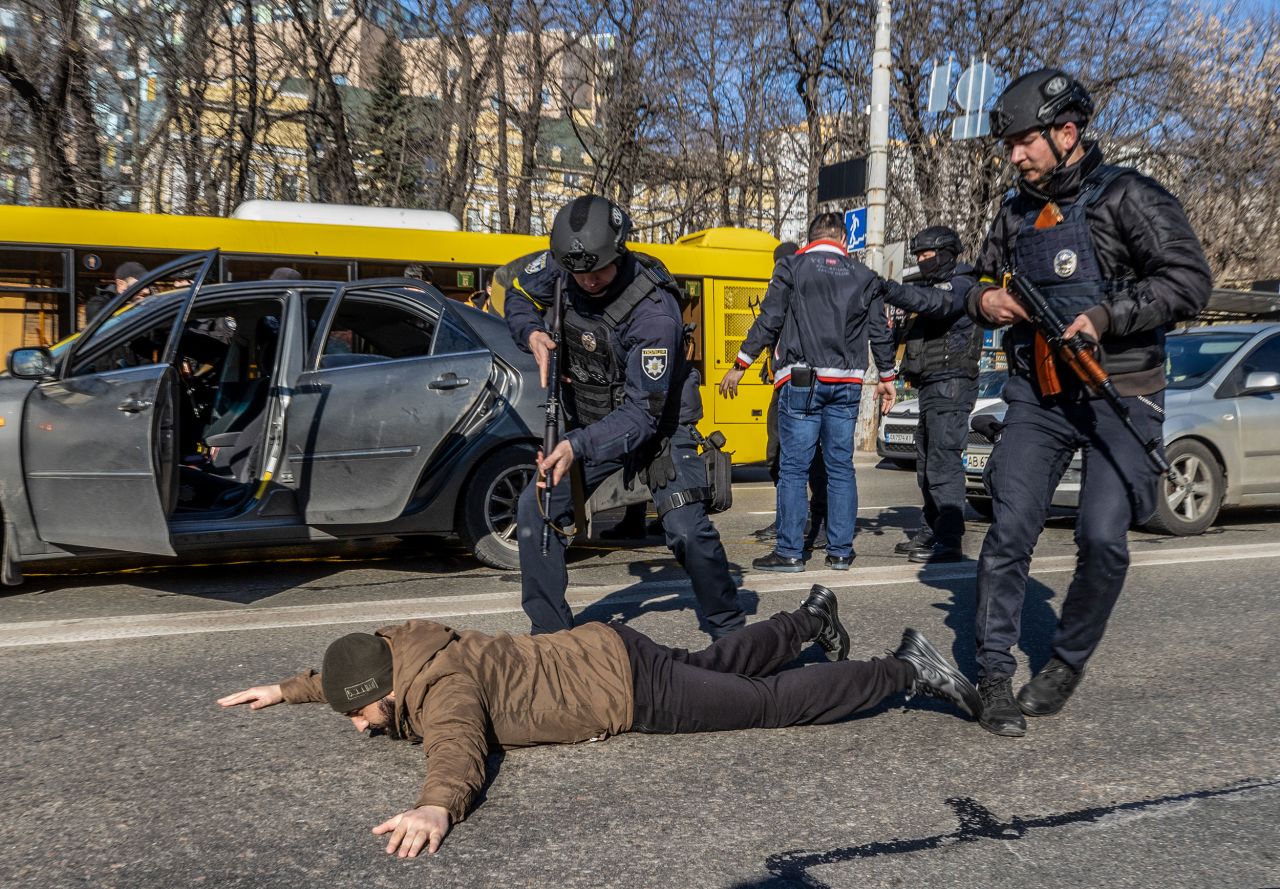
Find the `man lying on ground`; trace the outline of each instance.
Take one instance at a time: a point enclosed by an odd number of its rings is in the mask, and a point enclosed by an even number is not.
[[[327,702],[358,729],[423,743],[428,773],[416,805],[373,828],[375,835],[390,834],[385,852],[413,858],[425,847],[434,855],[453,823],[463,820],[485,779],[485,758],[492,749],[599,740],[621,732],[685,733],[837,722],[901,692],[929,694],[949,700],[971,715],[978,711],[975,687],[917,631],[908,629],[891,657],[847,661],[850,644],[833,591],[815,584],[800,608],[751,625],[696,653],[662,646],[623,624],[591,623],[551,634],[493,636],[422,620],[342,637],[328,647],[320,675],[311,669],[274,685],[258,686],[218,699],[223,708],[246,703],[254,710],[280,703]],[[833,662],[779,671],[814,640]]]

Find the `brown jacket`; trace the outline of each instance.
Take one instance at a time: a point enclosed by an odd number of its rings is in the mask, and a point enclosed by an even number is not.
[[[402,736],[421,741],[427,758],[427,777],[416,805],[435,805],[447,808],[452,822],[462,821],[484,780],[486,756],[489,750],[603,739],[631,728],[634,702],[631,669],[620,635],[602,623],[588,623],[567,631],[535,636],[457,631],[432,621],[414,620],[375,631],[389,641],[392,650],[396,721]],[[287,703],[324,702],[319,673],[310,669],[280,683]]]

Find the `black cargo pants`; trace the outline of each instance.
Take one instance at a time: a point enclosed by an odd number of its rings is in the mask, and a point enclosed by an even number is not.
[[[817,617],[802,609],[750,625],[696,653],[665,647],[623,624],[610,624],[622,638],[631,665],[635,698],[632,731],[651,733],[686,733],[836,722],[876,705],[890,695],[906,690],[915,677],[914,667],[894,657],[809,665],[774,673],[795,658],[819,630]]]
[[[745,615],[738,601],[737,588],[729,572],[726,552],[702,502],[694,502],[668,511],[661,517],[667,546],[689,575],[698,606],[709,633],[715,638],[732,632],[745,625]],[[523,608],[532,621],[532,634],[553,632],[574,626],[572,614],[565,597],[568,581],[565,553],[568,541],[553,531],[547,556],[541,554],[543,522],[539,506],[540,489],[532,482],[520,496],[517,512],[517,527]],[[681,426],[672,436],[671,447],[677,475],[668,485],[652,490],[655,502],[662,503],[666,494],[706,487],[707,483],[704,463],[691,433]],[[571,489],[567,476],[552,492],[550,515],[560,528],[574,519]],[[583,464],[586,497],[624,465],[622,459]]]
[[[1078,563],[1066,594],[1052,642],[1052,653],[1075,670],[1082,669],[1100,642],[1124,583],[1129,563],[1127,535],[1130,524],[1147,519],[1155,509],[1161,481],[1142,447],[1105,400],[1061,397],[1039,401],[1021,400],[1033,393],[1027,380],[1012,377],[1004,393],[1010,401],[1004,428],[986,467],[986,481],[993,500],[993,521],[982,548],[978,566],[976,630],[977,654],[982,677],[1007,677],[1016,671],[1011,649],[1019,641],[1022,610],[1032,552],[1046,521],[1053,493],[1077,448],[1083,450],[1083,474],[1075,533]],[[1148,396],[1123,398],[1143,438],[1162,435],[1163,392]]]
[[[919,402],[920,419],[916,430],[917,481],[923,497],[923,519],[940,545],[959,549],[964,532],[965,476],[962,457],[969,431],[969,418],[977,398],[977,379],[955,378],[922,384],[920,389]]]

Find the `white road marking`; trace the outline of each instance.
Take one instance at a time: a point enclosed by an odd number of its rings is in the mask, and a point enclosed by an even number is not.
[[[319,605],[256,608],[245,606],[174,615],[147,615],[23,622],[0,624],[0,648],[144,638],[158,636],[340,624],[386,624],[414,618],[437,619],[471,615],[521,612],[519,590],[506,589],[465,595]],[[758,593],[802,591],[819,581],[838,590],[910,583],[919,579],[952,580],[975,576],[975,561],[930,567],[901,564],[860,568],[850,571],[814,570],[791,574],[748,572],[742,587]],[[1131,559],[1133,568],[1215,561],[1280,558],[1280,542],[1134,552]],[[573,608],[583,608],[607,598],[619,604],[660,600],[675,597],[691,597],[688,580],[639,582],[627,585],[571,586],[567,598]],[[1032,575],[1074,571],[1075,554],[1040,558],[1033,562]]]

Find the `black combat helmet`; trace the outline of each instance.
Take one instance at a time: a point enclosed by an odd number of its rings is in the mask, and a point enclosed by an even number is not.
[[[1068,74],[1056,68],[1046,68],[1024,74],[1011,82],[1001,94],[989,113],[991,133],[994,137],[1002,139],[1033,129],[1044,129],[1071,121],[1083,128],[1093,115],[1094,105],[1089,94],[1082,85]]]
[[[616,260],[626,252],[625,242],[631,228],[631,222],[627,214],[610,200],[598,195],[586,195],[574,199],[558,212],[553,223],[550,239],[551,251],[556,262],[571,272],[589,272],[597,270]]]
[[[927,227],[916,234],[910,241],[909,252],[915,255],[928,250],[949,252],[954,258],[964,251],[958,234],[949,227],[940,225]]]

